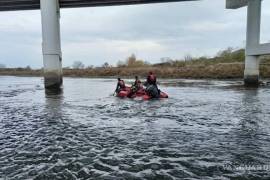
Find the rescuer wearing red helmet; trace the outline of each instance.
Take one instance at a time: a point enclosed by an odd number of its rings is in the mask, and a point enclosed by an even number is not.
[[[152,71],[150,71],[147,77],[147,82],[148,84],[157,86],[156,81],[156,77]]]
[[[160,94],[160,91],[157,86],[157,82],[156,77],[152,71],[150,71],[147,77],[147,80],[145,84],[144,85],[146,86],[146,90],[147,94],[151,96],[153,98],[158,98]]]

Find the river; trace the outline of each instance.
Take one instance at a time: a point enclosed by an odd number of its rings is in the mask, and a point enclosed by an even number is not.
[[[45,94],[43,86],[43,79],[39,77],[22,77],[0,76],[0,179],[34,179],[38,180],[55,179],[169,179],[270,179],[270,86],[255,88],[244,88],[241,81],[189,80],[161,80],[160,88],[169,94],[169,99],[146,101],[138,99],[121,99],[112,96],[117,80],[108,79],[64,78],[64,90],[60,95]]]

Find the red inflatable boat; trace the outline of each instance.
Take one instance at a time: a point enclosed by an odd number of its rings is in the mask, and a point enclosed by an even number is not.
[[[142,88],[140,89],[129,98],[143,97],[141,98],[144,100],[149,100],[153,98],[147,94],[145,90],[145,89]],[[117,92],[117,97],[125,98],[128,97],[129,93],[130,95],[131,89],[130,87],[126,87],[125,90],[121,90],[118,94]],[[162,92],[160,92],[160,94],[159,98],[168,98],[168,95],[166,93]]]

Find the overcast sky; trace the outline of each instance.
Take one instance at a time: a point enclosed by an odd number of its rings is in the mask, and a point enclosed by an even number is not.
[[[118,60],[125,60],[130,54],[135,53],[138,58],[154,63],[159,62],[161,57],[169,57],[175,59],[180,59],[189,54],[193,56],[213,56],[220,50],[228,47],[243,48],[245,43],[246,15],[246,8],[242,8],[237,10],[225,10],[225,0],[202,0],[204,1],[171,3],[125,6],[104,7],[69,9],[61,9],[61,30],[63,61],[63,66],[71,66],[74,61],[81,61],[86,65],[93,65],[98,66],[106,62],[112,64],[116,64]],[[41,32],[41,19],[39,11],[18,11],[14,12],[0,12],[0,63],[4,64],[9,67],[24,67],[28,65],[34,68],[42,67]],[[270,1],[265,1],[263,6],[262,25],[262,42],[269,42],[270,38],[270,23],[266,21],[270,19],[270,10],[266,11],[270,6]]]

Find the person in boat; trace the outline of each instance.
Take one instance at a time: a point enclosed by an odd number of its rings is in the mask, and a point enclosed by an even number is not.
[[[146,92],[153,98],[158,98],[160,94],[160,90],[158,89],[157,82],[155,74],[151,71],[150,71],[147,77],[146,83],[145,84],[146,88]]]
[[[138,77],[139,76],[135,76],[135,80],[133,84],[132,83],[132,88],[136,91],[140,89],[141,87],[141,82]]]
[[[118,78],[118,81],[115,92],[118,93],[122,90],[125,90],[126,88],[124,80],[123,80],[120,78]]]
[[[147,83],[148,85],[152,85],[157,86],[156,82],[156,78],[155,74],[151,71],[150,71],[147,77]]]
[[[141,81],[139,80],[138,76],[135,76],[135,80],[131,87],[131,90],[129,94],[128,93],[128,97],[132,97],[132,95],[134,95],[137,91],[141,89],[142,87]]]

